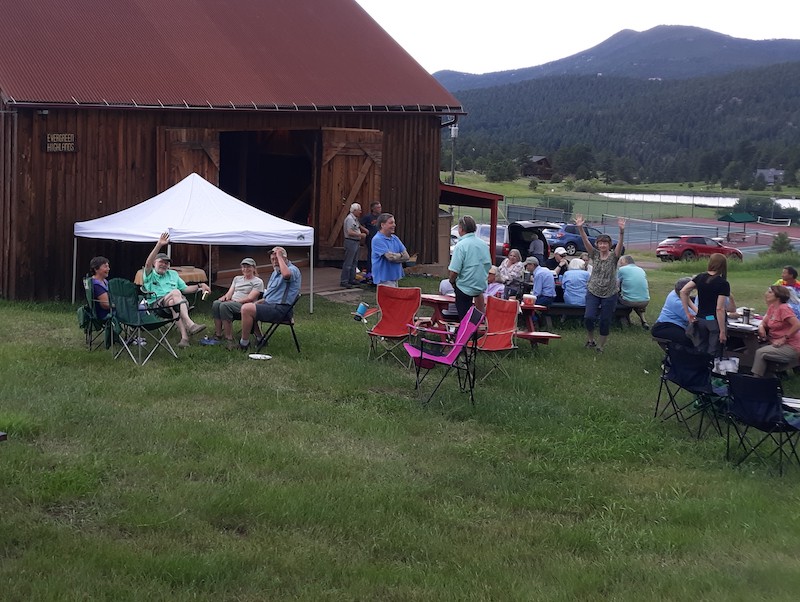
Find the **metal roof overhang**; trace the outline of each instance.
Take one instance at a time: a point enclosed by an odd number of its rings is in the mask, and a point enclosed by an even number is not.
[[[281,112],[371,113],[406,113],[452,115],[461,115],[466,114],[462,106],[418,104],[407,105],[362,104],[358,105],[296,104],[260,103],[254,102],[244,104],[231,101],[225,104],[214,104],[207,100],[204,104],[187,102],[166,104],[158,100],[139,101],[132,99],[128,102],[109,102],[105,100],[81,101],[73,98],[69,101],[43,101],[19,100],[3,94],[3,101],[10,106],[16,106],[26,108],[77,108],[147,109],[200,110],[231,110]]]
[[[444,183],[440,182],[440,204],[463,206],[481,208],[490,210],[490,240],[495,241],[497,232],[498,204],[504,197],[503,195]]]

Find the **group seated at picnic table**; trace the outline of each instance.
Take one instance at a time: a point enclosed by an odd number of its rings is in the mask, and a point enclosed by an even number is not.
[[[785,267],[780,278],[766,289],[764,296],[766,310],[763,316],[754,312],[749,308],[737,308],[727,277],[727,258],[721,254],[713,254],[709,259],[706,271],[691,278],[682,278],[676,281],[674,288],[667,296],[658,318],[651,331],[653,337],[659,342],[679,345],[682,349],[715,357],[724,357],[730,332],[742,323],[758,337],[759,346],[754,352],[751,366],[744,366],[740,372],[749,367],[751,375],[758,377],[767,377],[778,371],[797,366],[800,361],[800,302],[798,295],[800,284],[797,280],[797,270],[792,266]]]

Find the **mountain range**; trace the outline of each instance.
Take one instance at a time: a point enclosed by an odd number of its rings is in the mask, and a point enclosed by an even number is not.
[[[660,26],[641,33],[623,30],[596,47],[562,60],[527,69],[477,75],[442,72],[435,74],[457,97],[468,113],[461,117],[456,156],[457,168],[487,171],[489,166],[511,161],[521,166],[523,158],[538,155],[550,157],[556,172],[563,176],[602,172],[608,177],[628,181],[740,181],[757,168],[785,168],[800,178],[800,40],[745,41],[694,27]],[[450,164],[451,142],[445,137],[442,148],[442,163],[445,170]],[[575,171],[575,162],[561,160],[575,150],[586,158]],[[607,164],[624,166],[610,174]]]
[[[520,69],[480,74],[475,74],[446,70],[434,73],[434,77],[451,92],[510,84],[545,77],[573,75],[606,75],[645,79],[683,79],[722,74],[786,62],[800,61],[800,40],[779,39],[757,41],[733,37],[697,27],[662,25],[643,32],[623,30],[596,46],[571,56],[541,65]]]

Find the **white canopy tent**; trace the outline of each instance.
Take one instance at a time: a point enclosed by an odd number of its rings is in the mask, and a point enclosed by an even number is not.
[[[313,258],[314,228],[296,224],[261,211],[227,194],[197,174],[192,174],[158,195],[123,211],[92,220],[74,223],[73,300],[74,304],[77,279],[77,237],[136,242],[155,242],[164,231],[169,231],[171,243],[182,243],[210,245],[288,246],[310,247],[310,311],[313,312]]]

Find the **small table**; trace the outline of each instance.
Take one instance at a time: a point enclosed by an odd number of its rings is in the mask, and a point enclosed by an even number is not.
[[[761,346],[758,337],[757,324],[744,324],[737,322],[730,322],[727,326],[727,340],[725,346],[725,351],[728,356],[733,356],[739,358],[740,369],[752,367],[756,350]]]
[[[188,284],[194,284],[206,282],[208,281],[205,271],[203,269],[192,266],[171,266],[170,269],[176,271],[183,281]],[[137,271],[134,281],[136,285],[141,286],[143,283],[143,270],[141,269]]]
[[[421,304],[433,308],[433,315],[431,318],[431,322],[434,327],[447,321],[444,318],[443,313],[450,305],[455,303],[455,295],[449,295],[431,294],[423,293],[421,296]]]
[[[524,315],[526,320],[527,326],[529,332],[536,332],[536,327],[534,319],[535,312],[545,312],[549,309],[547,306],[535,304],[529,305],[521,302],[520,308]]]

